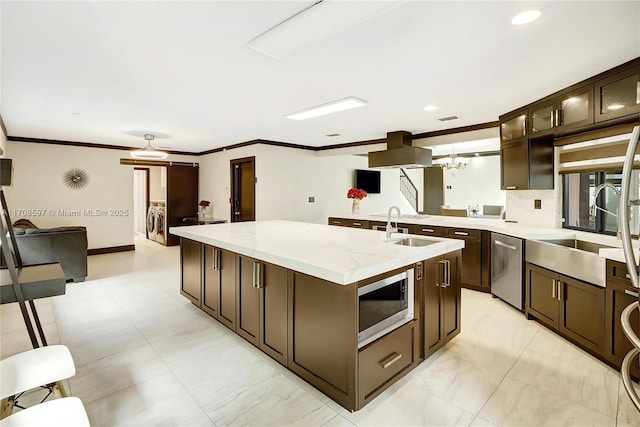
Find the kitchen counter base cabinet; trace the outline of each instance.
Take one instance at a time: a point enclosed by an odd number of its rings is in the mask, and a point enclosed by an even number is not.
[[[526,284],[525,311],[528,318],[534,318],[556,331],[581,347],[601,357],[605,357],[605,292],[604,288],[594,285],[527,263],[526,268]]]
[[[238,314],[236,332],[245,339],[282,364],[287,364],[287,269],[244,256],[237,255],[238,278],[237,301],[236,311]]]
[[[201,283],[202,279],[201,275],[202,267],[202,244],[191,240],[180,238],[181,282],[181,286],[180,293],[195,305],[201,308],[201,301],[202,297],[201,292],[202,288]]]
[[[387,388],[387,386],[403,377],[420,363],[420,350],[419,325],[417,321],[412,321],[368,345],[359,351],[358,355],[359,369],[359,380],[358,407],[361,408]]]
[[[183,238],[181,245],[181,294],[212,316],[348,410],[356,412],[423,361],[423,355],[433,353],[435,346],[439,348],[460,332],[460,305],[461,249],[453,252],[346,285],[335,283],[202,243]],[[359,304],[358,289],[410,270],[414,270],[413,319],[359,348]]]
[[[606,295],[606,316],[607,322],[606,339],[607,355],[609,362],[613,364],[617,369],[621,369],[622,361],[626,355],[633,347],[631,343],[624,334],[621,323],[621,315],[623,310],[630,304],[638,300],[638,289],[634,288],[630,280],[627,276],[628,272],[626,264],[609,260],[607,262]],[[640,335],[640,317],[637,310],[632,313],[630,321],[635,333]],[[636,357],[632,362],[631,375],[636,378],[640,378],[640,366]]]
[[[325,281],[321,279],[296,272],[289,271],[289,343],[288,368],[344,407],[356,411],[357,345],[357,285],[353,284],[345,286]]]
[[[422,282],[423,304],[422,314],[423,342],[422,354],[425,359],[443,346],[454,337],[460,333],[461,317],[460,303],[461,299],[460,273],[461,269],[461,254],[459,250],[448,254],[425,261],[424,274]]]

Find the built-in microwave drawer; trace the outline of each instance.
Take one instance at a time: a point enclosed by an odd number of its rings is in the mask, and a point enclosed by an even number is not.
[[[415,363],[414,356],[415,352],[414,331],[416,321],[414,320],[393,331],[368,345],[359,351],[359,380],[360,400],[365,400],[378,389],[408,367]]]

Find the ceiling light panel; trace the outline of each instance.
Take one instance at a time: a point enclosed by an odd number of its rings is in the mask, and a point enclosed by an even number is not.
[[[307,109],[286,116],[286,118],[297,120],[303,120],[311,118],[334,113],[350,109],[361,107],[365,105],[365,102],[353,97],[350,97],[343,99]]]
[[[401,1],[340,1],[324,0],[293,16],[247,43],[250,48],[274,59],[281,59],[300,49],[307,44],[326,38],[332,34],[363,21],[383,11],[402,3]]]
[[[523,25],[528,24],[537,20],[541,15],[541,11],[537,10],[530,10],[521,13],[512,18],[511,23],[514,25]]]

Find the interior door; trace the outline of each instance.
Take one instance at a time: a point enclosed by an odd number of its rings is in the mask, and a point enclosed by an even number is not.
[[[198,200],[198,173],[199,169],[197,165],[171,165],[166,166],[167,172],[167,197],[165,217],[165,228],[184,225],[183,219],[197,216]],[[167,237],[167,245],[176,245],[179,241],[178,237],[169,233]]]
[[[231,172],[231,222],[255,221],[255,156],[246,158],[231,160],[230,164]]]

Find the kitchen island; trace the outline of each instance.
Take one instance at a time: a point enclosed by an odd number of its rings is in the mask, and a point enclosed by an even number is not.
[[[397,241],[408,236],[395,234],[387,238],[383,232],[286,221],[259,221],[253,222],[170,228],[170,232],[181,237],[181,294],[216,319],[352,412],[361,408],[460,332],[460,252],[464,245],[463,241],[443,238],[419,237],[410,243],[424,246],[404,246]],[[392,282],[401,276],[403,298],[411,300],[404,307],[409,316],[363,340],[365,307],[362,301],[365,289],[379,283]],[[376,300],[377,308],[389,302]]]

